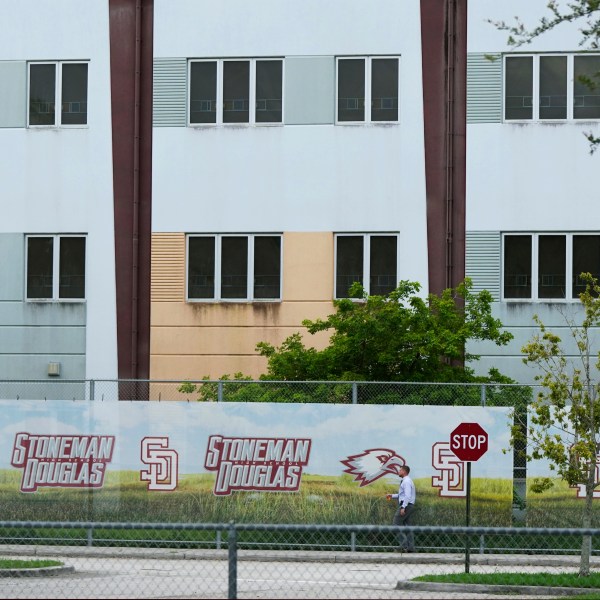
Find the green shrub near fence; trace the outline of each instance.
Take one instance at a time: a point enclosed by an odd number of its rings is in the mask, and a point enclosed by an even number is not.
[[[184,381],[176,390],[200,402],[215,402],[220,399],[224,402],[249,402],[349,404],[355,400],[359,404],[438,406],[512,406],[519,407],[526,406],[532,395],[532,389],[528,386],[502,385],[479,385],[398,383],[390,382],[381,383],[357,382],[302,382],[256,381],[240,373],[231,376],[225,375],[217,381],[206,378],[199,382]]]
[[[341,403],[348,404],[352,402],[352,384],[348,383],[329,382],[304,382],[300,385],[296,382],[275,382],[255,381],[239,372],[231,376],[225,375],[217,381],[206,378],[199,382],[183,382],[178,388],[178,392],[189,395],[200,402],[214,402],[219,400],[219,386],[222,390],[222,402],[263,402],[286,403]]]

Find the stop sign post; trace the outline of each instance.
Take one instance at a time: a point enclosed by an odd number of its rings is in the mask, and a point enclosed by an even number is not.
[[[488,433],[477,423],[462,423],[454,429],[450,435],[450,449],[460,460],[467,463],[466,486],[466,526],[470,527],[470,499],[471,477],[471,463],[478,460],[488,451]],[[469,574],[470,552],[468,538],[465,547],[465,572]]]

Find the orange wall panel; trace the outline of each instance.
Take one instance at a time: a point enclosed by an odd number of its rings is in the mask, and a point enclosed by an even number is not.
[[[306,345],[321,348],[327,345],[329,334],[308,335],[301,324],[303,319],[323,318],[332,312],[333,274],[333,233],[301,233],[296,232],[283,234],[282,302],[186,302],[185,233],[154,233],[152,243],[151,378],[173,380],[197,379],[207,376],[216,379],[223,375],[238,372],[257,377],[266,371],[266,360],[256,352],[256,344],[263,340],[278,346],[287,336],[299,331],[303,333]]]

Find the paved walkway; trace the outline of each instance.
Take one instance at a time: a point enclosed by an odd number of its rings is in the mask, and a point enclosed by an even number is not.
[[[54,576],[3,579],[0,583],[0,597],[9,598],[227,598],[229,589],[228,550],[151,549],[13,545],[0,547],[0,554],[14,558],[49,557],[61,560],[75,571]],[[515,598],[514,590],[509,594],[492,593],[492,588],[478,594],[464,588],[416,586],[410,580],[419,575],[458,572],[464,572],[464,554],[405,554],[352,552],[262,551],[240,550],[238,554],[237,577],[237,598],[383,598],[387,599],[488,598]],[[576,556],[489,555],[474,554],[471,558],[471,572],[498,572],[523,571],[544,573],[576,570],[580,559]],[[520,598],[553,598],[559,590],[521,589],[518,594]],[[600,569],[600,559],[593,558],[593,568]]]
[[[251,550],[239,549],[238,554],[238,561],[270,562],[275,561],[279,562],[384,563],[398,563],[420,565],[465,565],[464,553],[420,553],[325,551],[286,550]],[[52,557],[57,555],[78,557],[135,558],[183,560],[227,560],[228,550],[202,549],[143,548],[84,546],[63,546],[6,544],[0,546],[0,555],[9,556],[20,554],[25,556]],[[473,565],[561,567],[577,567],[579,563],[579,555],[527,554],[490,554],[471,553],[469,562]],[[593,556],[590,561],[592,568],[600,569],[600,556]]]

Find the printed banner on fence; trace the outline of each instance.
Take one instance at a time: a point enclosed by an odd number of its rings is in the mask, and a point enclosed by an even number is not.
[[[229,517],[235,518],[241,502],[250,503],[268,523],[280,518],[273,507],[286,503],[305,503],[306,516],[297,512],[284,516],[289,522],[323,518],[331,501],[342,513],[347,502],[365,501],[353,518],[357,522],[388,522],[389,507],[378,508],[375,517],[367,498],[383,499],[387,493],[398,491],[400,466],[409,465],[421,497],[451,502],[465,497],[465,465],[450,450],[450,433],[462,422],[477,422],[489,435],[489,449],[472,467],[473,478],[502,488],[510,507],[512,484],[512,452],[502,452],[509,447],[509,408],[250,403],[0,401],[0,468],[4,481],[11,484],[22,503],[15,502],[15,511],[25,510],[27,498],[43,492],[67,505],[83,501],[85,489],[94,494],[88,510],[99,510],[110,495],[117,511],[126,498],[143,506],[154,496],[153,505],[181,513],[178,518],[198,518],[191,504],[168,502],[170,495],[215,499],[209,502],[220,518],[219,502],[226,502]]]

